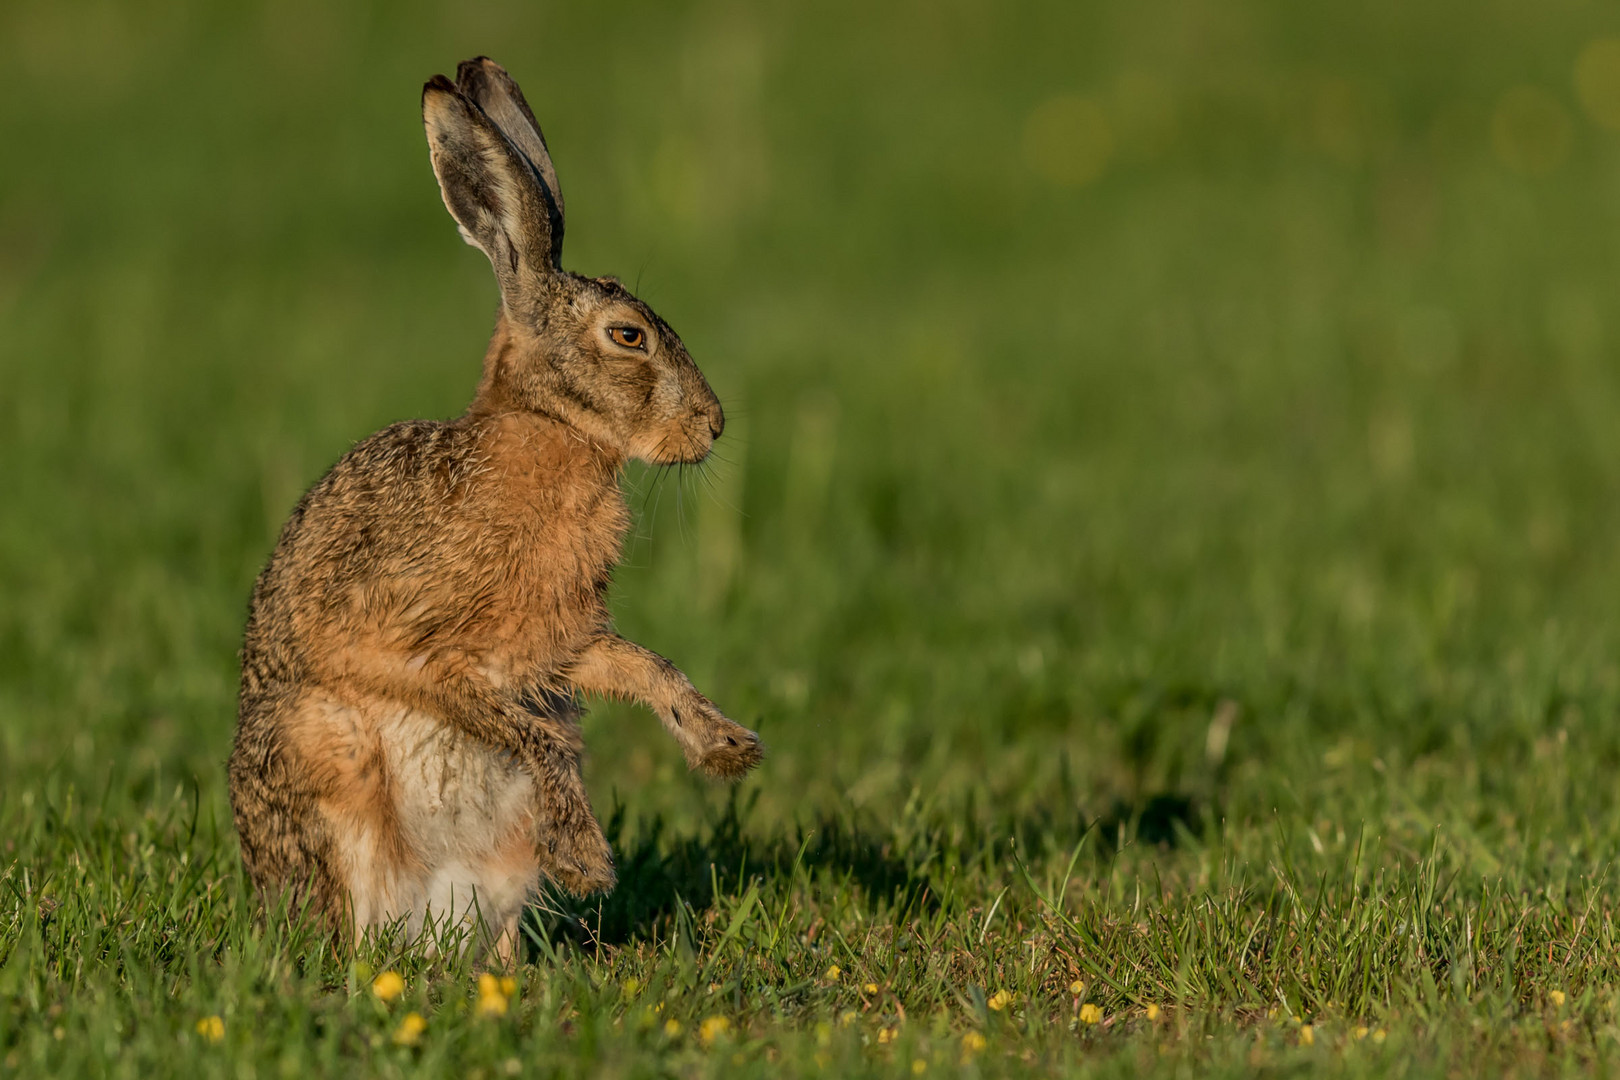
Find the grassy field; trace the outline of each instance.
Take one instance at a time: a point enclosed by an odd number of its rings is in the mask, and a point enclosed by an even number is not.
[[[0,502],[0,1076],[1563,1075],[1620,1064],[1620,557],[1620,16],[1596,3],[1036,3],[476,5],[10,1],[0,17]],[[736,791],[694,779],[648,713],[597,706],[587,720],[588,782],[619,853],[621,888],[597,904],[554,898],[533,917],[529,959],[509,986],[477,989],[477,971],[389,941],[340,957],[284,912],[255,921],[223,786],[247,593],[290,506],[353,441],[398,418],[454,415],[470,396],[496,299],[487,264],[460,242],[434,188],[416,111],[421,81],[483,51],[514,71],[544,123],[568,200],[568,265],[625,278],[679,329],[733,417],[706,473],[627,476],[640,526],[614,587],[620,629],[674,659],[771,753]],[[370,987],[387,970],[403,978],[392,1002]]]

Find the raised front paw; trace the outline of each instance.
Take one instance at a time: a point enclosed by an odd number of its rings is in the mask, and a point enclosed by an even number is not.
[[[549,856],[543,869],[547,875],[570,892],[581,897],[596,893],[611,891],[616,883],[612,852],[594,818],[571,828],[555,830],[549,840]]]
[[[757,734],[725,717],[713,704],[700,697],[695,697],[677,709],[678,722],[685,735],[684,742],[688,761],[691,766],[717,778],[733,779],[741,777],[762,761],[764,750]]]

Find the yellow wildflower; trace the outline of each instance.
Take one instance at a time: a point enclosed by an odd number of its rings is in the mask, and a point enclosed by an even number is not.
[[[863,985],[863,990],[866,994],[871,995],[876,994],[879,989],[878,985],[871,982],[869,982]]]
[[[699,1032],[700,1038],[705,1045],[710,1044],[730,1030],[730,1020],[724,1016],[710,1016],[702,1021]]]
[[[1012,1002],[1013,996],[1007,990],[1003,989],[997,991],[987,1002],[989,1008],[993,1011],[1002,1011]]]
[[[1381,1028],[1374,1031],[1371,1036],[1374,1042],[1381,1045],[1387,1037],[1387,1031]]]
[[[878,1044],[886,1044],[894,1040],[897,1034],[896,1029],[887,1027],[880,1029],[878,1035]]]
[[[1301,1044],[1307,1046],[1314,1045],[1314,1029],[1312,1025],[1308,1024],[1303,1024],[1299,1030],[1299,1036]]]
[[[502,976],[499,981],[499,987],[502,993],[509,998],[516,995],[518,988],[516,978],[509,976]]]
[[[1102,1010],[1096,1005],[1089,1002],[1080,1007],[1079,1018],[1083,1023],[1090,1025],[1099,1024],[1103,1018]]]
[[[478,997],[477,1010],[480,1016],[497,1017],[506,1015],[509,1007],[508,995],[504,991],[503,982],[488,972],[480,974],[478,981]]]
[[[825,972],[825,978],[829,981],[834,981],[838,980],[841,974],[841,968],[836,964],[831,964]]]
[[[216,1044],[222,1041],[224,1037],[224,1026],[222,1018],[216,1014],[197,1020],[195,1027],[196,1031],[205,1041]]]
[[[1145,1013],[1146,1019],[1151,1022],[1157,1020],[1160,1014],[1160,1009],[1157,1004],[1151,1003],[1146,1006]]]
[[[673,1038],[681,1034],[682,1028],[681,1022],[674,1018],[669,1018],[664,1025],[664,1031],[667,1037]]]
[[[927,1069],[927,1062],[921,1058],[917,1058],[912,1061],[911,1066],[911,1072],[915,1075],[921,1076]]]
[[[856,1010],[850,1009],[841,1014],[839,1018],[839,1024],[846,1027],[854,1023],[858,1017]]]
[[[405,991],[405,983],[402,977],[397,972],[390,970],[380,974],[373,980],[371,988],[375,996],[385,1002],[391,1002],[400,997]]]
[[[1085,991],[1085,985],[1083,981],[1076,979],[1069,985],[1069,992],[1076,997],[1083,995]]]
[[[413,1011],[406,1014],[402,1019],[392,1038],[394,1043],[404,1046],[414,1046],[427,1026],[427,1021],[420,1013]]]
[[[962,1043],[964,1050],[969,1053],[981,1051],[986,1047],[987,1041],[984,1035],[977,1031],[969,1031],[963,1036]]]
[[[1552,1004],[1556,1007],[1562,1007],[1566,1000],[1566,995],[1564,991],[1555,989],[1549,992],[1548,997]]]
[[[1365,1026],[1358,1026],[1352,1030],[1352,1037],[1358,1041],[1364,1039],[1370,1033],[1370,1029]]]

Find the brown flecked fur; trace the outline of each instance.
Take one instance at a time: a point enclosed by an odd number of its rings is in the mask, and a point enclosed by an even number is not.
[[[543,137],[517,87],[497,64],[480,57],[460,65],[456,83],[438,75],[423,88],[424,125],[444,200],[467,240],[488,254],[500,286],[501,308],[473,402],[455,421],[399,423],[363,440],[306,494],[289,519],[254,590],[243,649],[238,729],[228,771],[235,819],[248,872],[261,892],[290,891],[348,934],[403,919],[413,933],[430,920],[468,920],[500,957],[512,957],[521,907],[545,879],[582,894],[613,887],[613,860],[581,783],[578,694],[641,700],[659,716],[693,767],[721,777],[739,777],[762,758],[757,736],[727,719],[668,661],[613,634],[604,596],[629,520],[617,479],[629,457],[656,463],[699,462],[724,428],[721,406],[673,330],[613,279],[587,279],[560,269],[563,203]]]

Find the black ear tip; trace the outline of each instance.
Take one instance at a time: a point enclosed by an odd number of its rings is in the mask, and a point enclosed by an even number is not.
[[[501,66],[483,54],[464,61],[458,64],[456,82],[464,91],[471,87],[482,84],[495,73],[505,73]]]
[[[458,92],[455,84],[442,74],[436,74],[423,85],[423,95],[425,99],[430,92],[448,93],[453,95]]]

